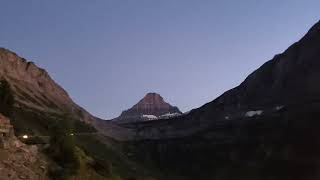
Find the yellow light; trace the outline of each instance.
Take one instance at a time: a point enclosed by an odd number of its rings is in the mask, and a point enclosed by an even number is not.
[[[74,136],[74,134],[72,133],[69,135]]]
[[[22,135],[23,139],[28,139],[28,135],[23,135],[23,137]]]

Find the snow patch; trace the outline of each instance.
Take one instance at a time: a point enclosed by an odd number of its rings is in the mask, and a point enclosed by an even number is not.
[[[145,119],[153,120],[158,119],[158,117],[154,115],[142,115],[142,118],[147,118]]]
[[[274,108],[278,111],[284,108],[284,106],[282,104],[281,106],[277,106]]]
[[[179,113],[166,113],[168,114],[161,115],[160,118],[169,118],[176,117],[182,115]]]
[[[255,111],[250,111],[246,112],[245,117],[249,117],[258,116],[262,114],[264,112],[261,110],[257,110]]]
[[[188,111],[182,114],[186,115],[190,113],[191,111],[192,110]]]

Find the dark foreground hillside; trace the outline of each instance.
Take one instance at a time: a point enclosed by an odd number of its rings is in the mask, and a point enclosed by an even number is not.
[[[319,179],[320,145],[318,138],[318,133],[320,129],[320,124],[319,120],[320,116],[320,103],[312,103],[308,104],[287,106],[280,111],[257,117],[236,119],[218,123],[205,130],[187,138],[179,138],[155,140],[148,140],[136,142],[135,156],[138,160],[142,160],[146,163],[156,163],[161,172],[167,172],[169,176],[175,175],[181,179],[219,179],[217,180],[242,179],[282,180],[287,179]]]

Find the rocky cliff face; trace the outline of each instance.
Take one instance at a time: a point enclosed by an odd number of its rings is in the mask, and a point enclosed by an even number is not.
[[[25,91],[32,90],[36,95],[40,96],[44,94],[48,97],[54,99],[50,99],[51,101],[55,100],[55,104],[67,104],[71,102],[71,100],[68,95],[66,91],[65,91],[58,85],[54,82],[45,70],[37,67],[33,62],[29,62],[24,59],[19,57],[14,53],[0,47],[0,76],[8,79],[13,82],[13,85],[16,85],[18,89],[19,83],[28,85],[24,88],[19,90]],[[29,91],[25,93],[30,93]],[[39,97],[42,98],[44,97]]]
[[[14,53],[4,48],[0,48],[0,78],[6,80],[10,85],[14,93],[15,99],[15,107],[26,107],[41,111],[46,111],[50,112],[61,113],[66,110],[73,113],[79,117],[83,115],[82,121],[90,122],[91,120],[88,113],[74,103],[65,90],[61,88],[58,84],[54,82],[45,70],[38,67],[32,62],[29,62],[23,58],[20,57]]]
[[[128,123],[135,122],[152,120],[165,118],[171,116],[176,116],[182,114],[180,110],[176,107],[175,107],[164,101],[163,97],[160,96],[160,94],[154,93],[148,93],[147,95],[131,108],[125,111],[123,111],[119,117],[113,120],[114,122],[119,123]]]

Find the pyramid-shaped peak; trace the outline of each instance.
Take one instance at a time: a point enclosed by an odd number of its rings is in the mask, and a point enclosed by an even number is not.
[[[143,103],[142,104],[144,103],[153,104],[164,104],[166,103],[161,95],[157,93],[147,93],[142,100],[141,99],[139,103]]]
[[[166,117],[169,116],[178,115],[182,114],[180,110],[175,106],[170,105],[169,103],[165,102],[163,98],[160,94],[153,92],[149,93],[147,93],[139,102],[129,109],[122,112],[122,114],[117,118],[113,120],[115,120],[119,123],[126,123],[133,122],[144,121],[147,119],[156,119],[160,117],[161,118],[166,115]]]

